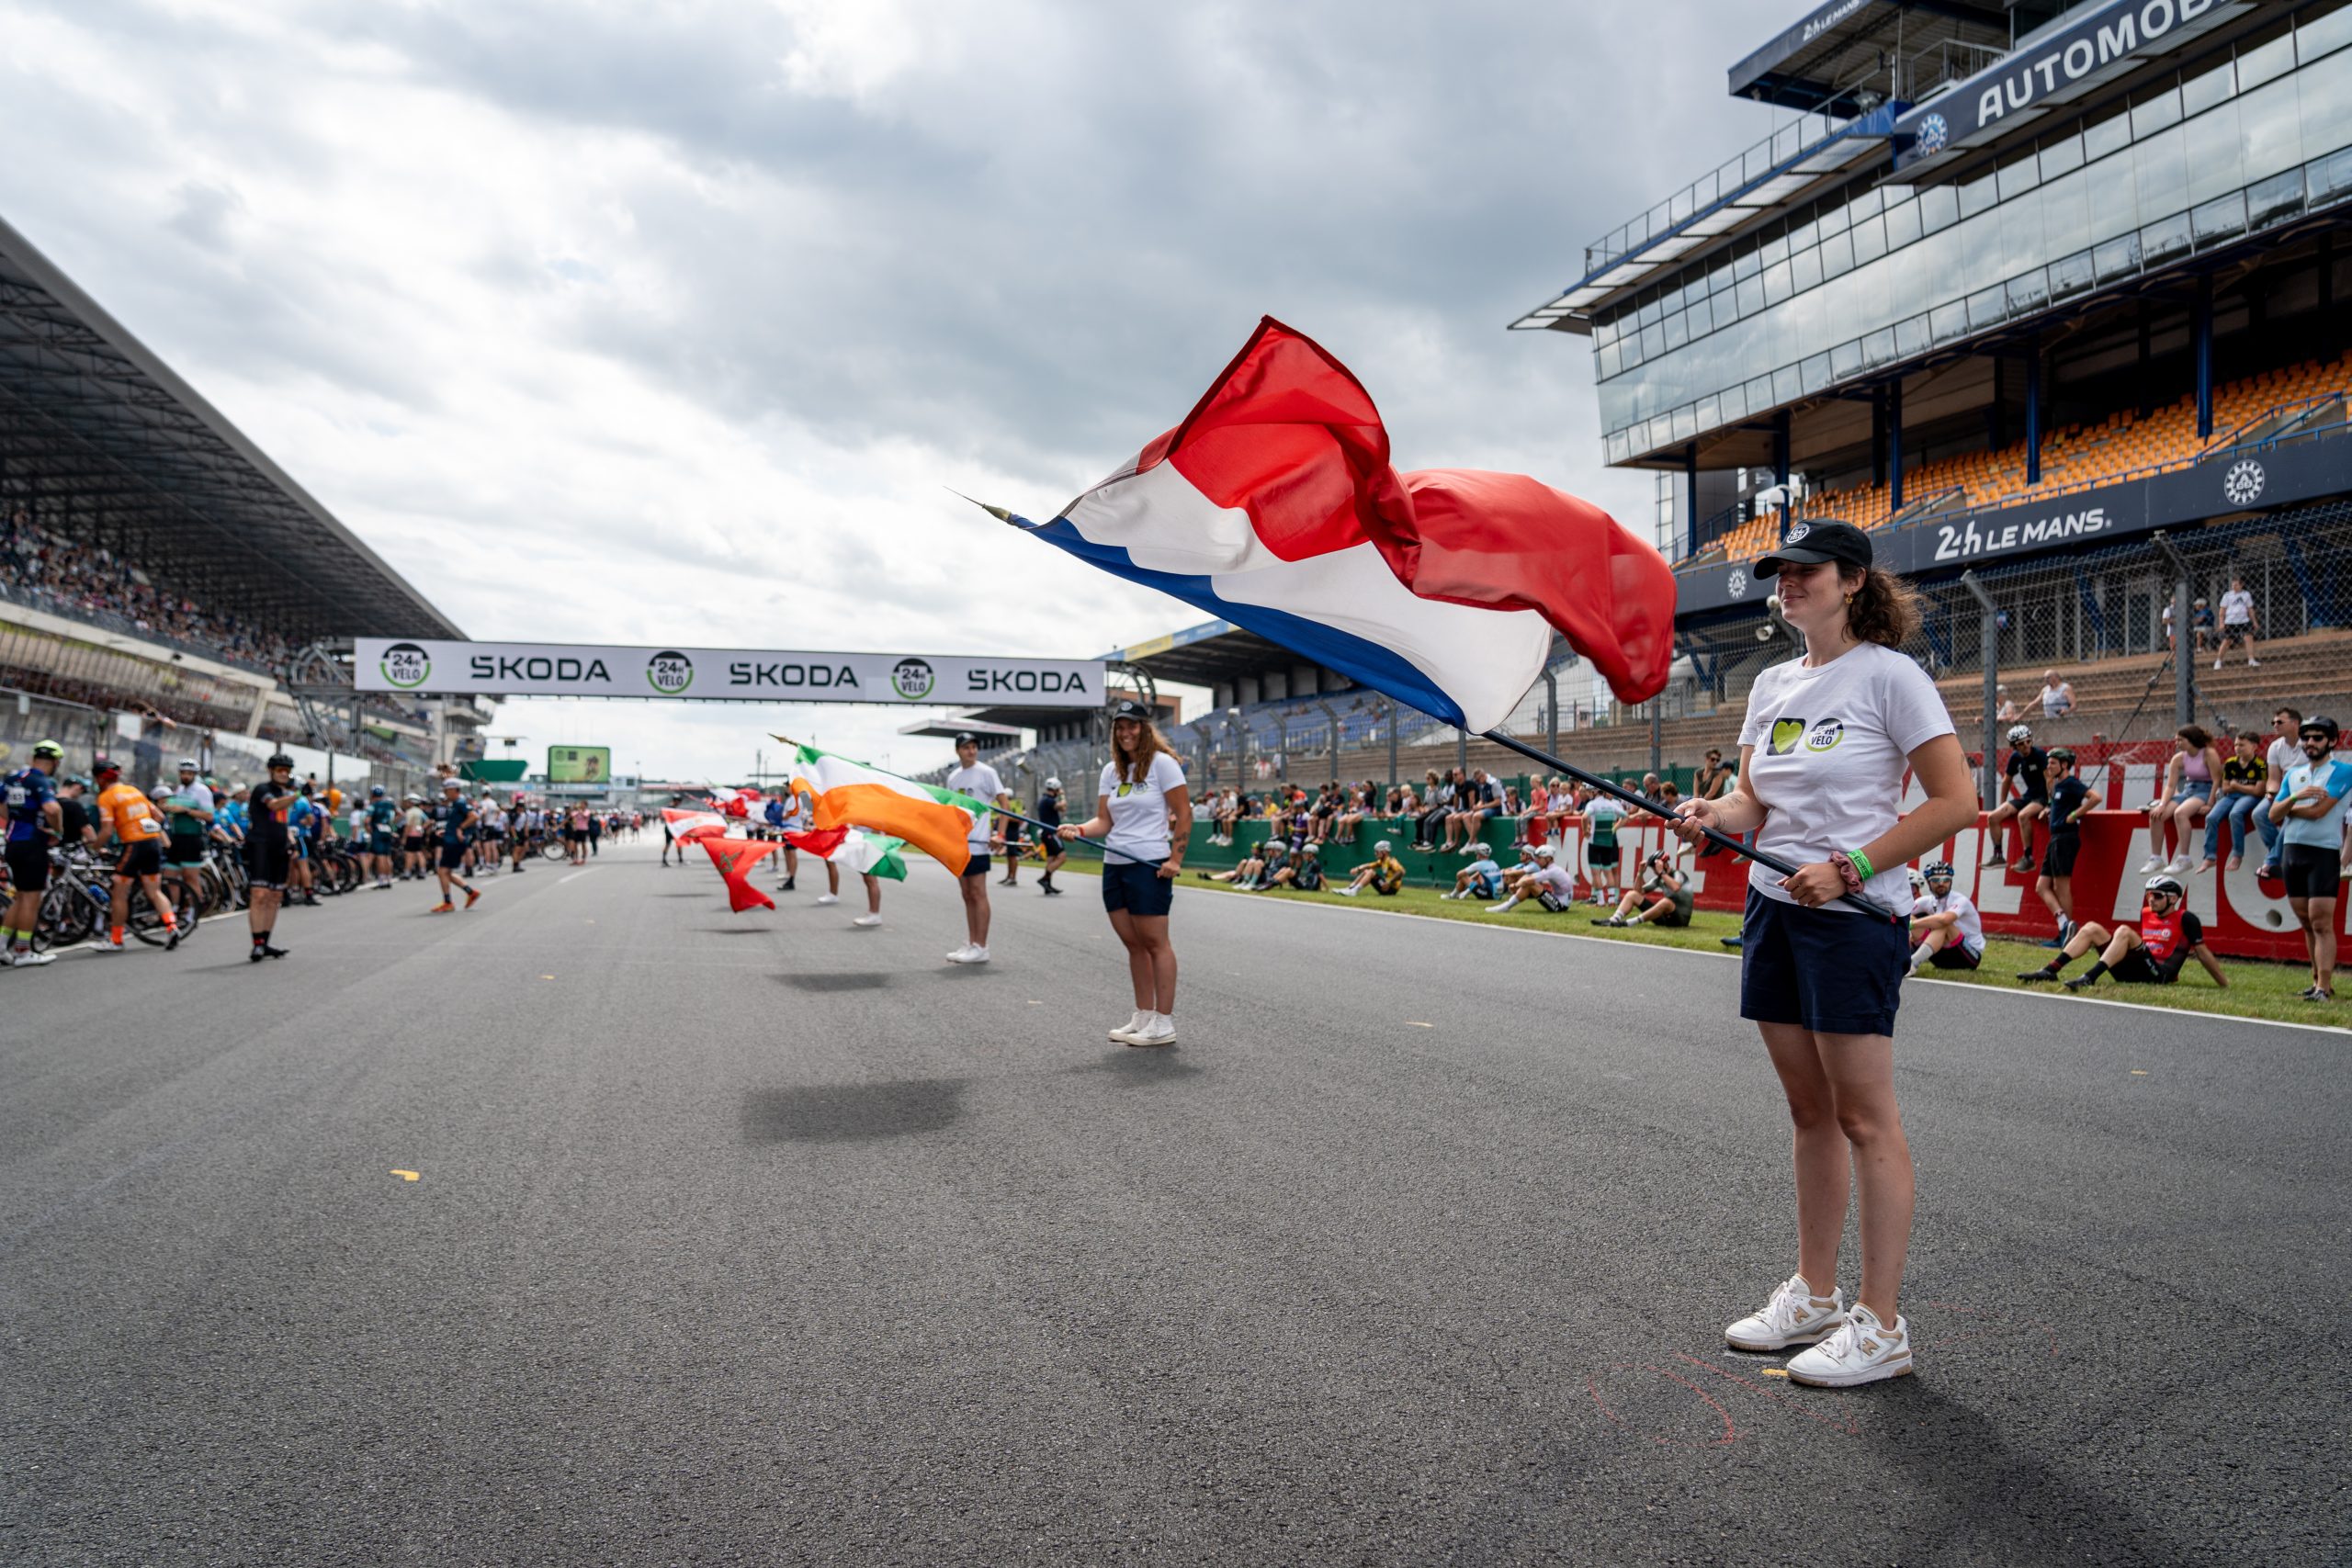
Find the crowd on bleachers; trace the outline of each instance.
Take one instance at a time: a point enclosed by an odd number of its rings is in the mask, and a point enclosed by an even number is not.
[[[2266,438],[2275,419],[2301,417],[2312,403],[2334,404],[2335,423],[2343,423],[2345,398],[2352,394],[2352,355],[2263,372],[2215,389],[2213,438],[2199,437],[2194,397],[2186,397],[2143,415],[2120,410],[2100,422],[2063,426],[2043,438],[2040,481],[2028,484],[2026,443],[2021,439],[2001,447],[1933,458],[1905,469],[1903,520],[1964,510],[1979,511],[2078,491],[2136,474],[2165,471],[2191,465],[2211,449]],[[1805,515],[1837,518],[1871,530],[1896,520],[1889,484],[1865,482],[1815,492],[1804,502]],[[1779,514],[1761,511],[1702,548],[1700,557],[1736,559],[1761,553],[1779,538]]]
[[[40,526],[27,507],[11,507],[0,524],[0,593],[28,606],[183,644],[200,653],[264,672],[277,673],[295,651],[288,640],[244,619],[202,607],[193,600],[158,586],[142,569],[107,548],[71,541]]]

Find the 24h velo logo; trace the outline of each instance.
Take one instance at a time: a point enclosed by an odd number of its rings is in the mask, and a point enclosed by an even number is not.
[[[899,661],[892,670],[890,680],[893,690],[901,699],[916,702],[930,694],[935,683],[935,675],[932,666],[922,659],[910,657]]]
[[[662,650],[648,660],[646,676],[652,688],[667,696],[683,694],[693,682],[695,672],[691,659],[678,650]]]
[[[431,663],[425,649],[413,642],[398,642],[385,648],[379,662],[379,671],[387,682],[399,689],[411,690],[422,685],[430,676]]]

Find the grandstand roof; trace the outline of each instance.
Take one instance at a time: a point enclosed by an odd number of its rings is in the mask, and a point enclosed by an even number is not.
[[[1298,654],[1221,618],[1104,654],[1103,659],[1139,665],[1158,680],[1212,687],[1219,682],[1277,669],[1286,670],[1301,662]]]
[[[1850,115],[1868,111],[1888,96],[1888,64],[1951,48],[1978,51],[2007,51],[2010,38],[2009,7],[1994,0],[1826,0],[1728,70],[1728,89],[1733,96],[1788,107]]]
[[[243,615],[292,637],[356,635],[463,637],[463,632],[19,233],[0,220],[0,475],[8,505],[29,500],[39,525],[110,547],[212,608]]]

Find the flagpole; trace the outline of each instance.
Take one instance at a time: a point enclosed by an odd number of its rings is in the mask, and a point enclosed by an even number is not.
[[[1563,773],[1623,803],[1667,819],[1679,819],[1675,809],[1520,741],[1497,728],[1484,732],[1483,738]],[[1699,828],[1707,841],[1787,876],[1795,875],[1799,868],[1711,828]],[[1841,900],[1892,923],[1899,923],[1892,909],[1860,894],[1841,894]]]

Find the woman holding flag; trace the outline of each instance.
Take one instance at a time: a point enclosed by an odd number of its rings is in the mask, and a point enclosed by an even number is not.
[[[1760,1310],[1724,1330],[1731,1346],[1758,1351],[1810,1345],[1786,1367],[1792,1382],[1847,1387],[1911,1372],[1913,1349],[1898,1300],[1913,1214],[1914,1173],[1893,1085],[1893,1024],[1909,958],[1907,861],[1940,847],[1977,814],[1967,761],[1933,681],[1899,649],[1918,629],[1917,596],[1905,582],[1874,568],[1870,536],[1845,523],[1821,522],[1755,564],[1756,577],[1777,577],[1782,616],[1804,637],[1806,655],[1759,674],[1749,702],[1736,783],[1724,796],[1684,802],[1675,829],[1689,842],[1705,827],[1734,835],[1760,830],[1758,848],[1798,867],[1787,876],[1753,863],[1745,913],[1741,1014],[1758,1022],[1793,1120],[1799,1268]],[[1837,1258],[1851,1184],[1860,1186],[1861,1286],[1849,1312],[1837,1285]],[[1929,799],[1905,818],[1898,810],[1905,768],[1914,772]],[[1897,912],[1891,920],[1840,900],[1861,895]]]
[[[1060,830],[1063,839],[1103,838],[1102,895],[1112,925],[1126,948],[1136,1010],[1131,1021],[1108,1032],[1110,1039],[1130,1046],[1155,1047],[1173,1044],[1177,963],[1168,931],[1174,886],[1193,818],[1183,771],[1155,729],[1148,708],[1125,698],[1113,709],[1111,761],[1101,772],[1099,811],[1086,821]]]

